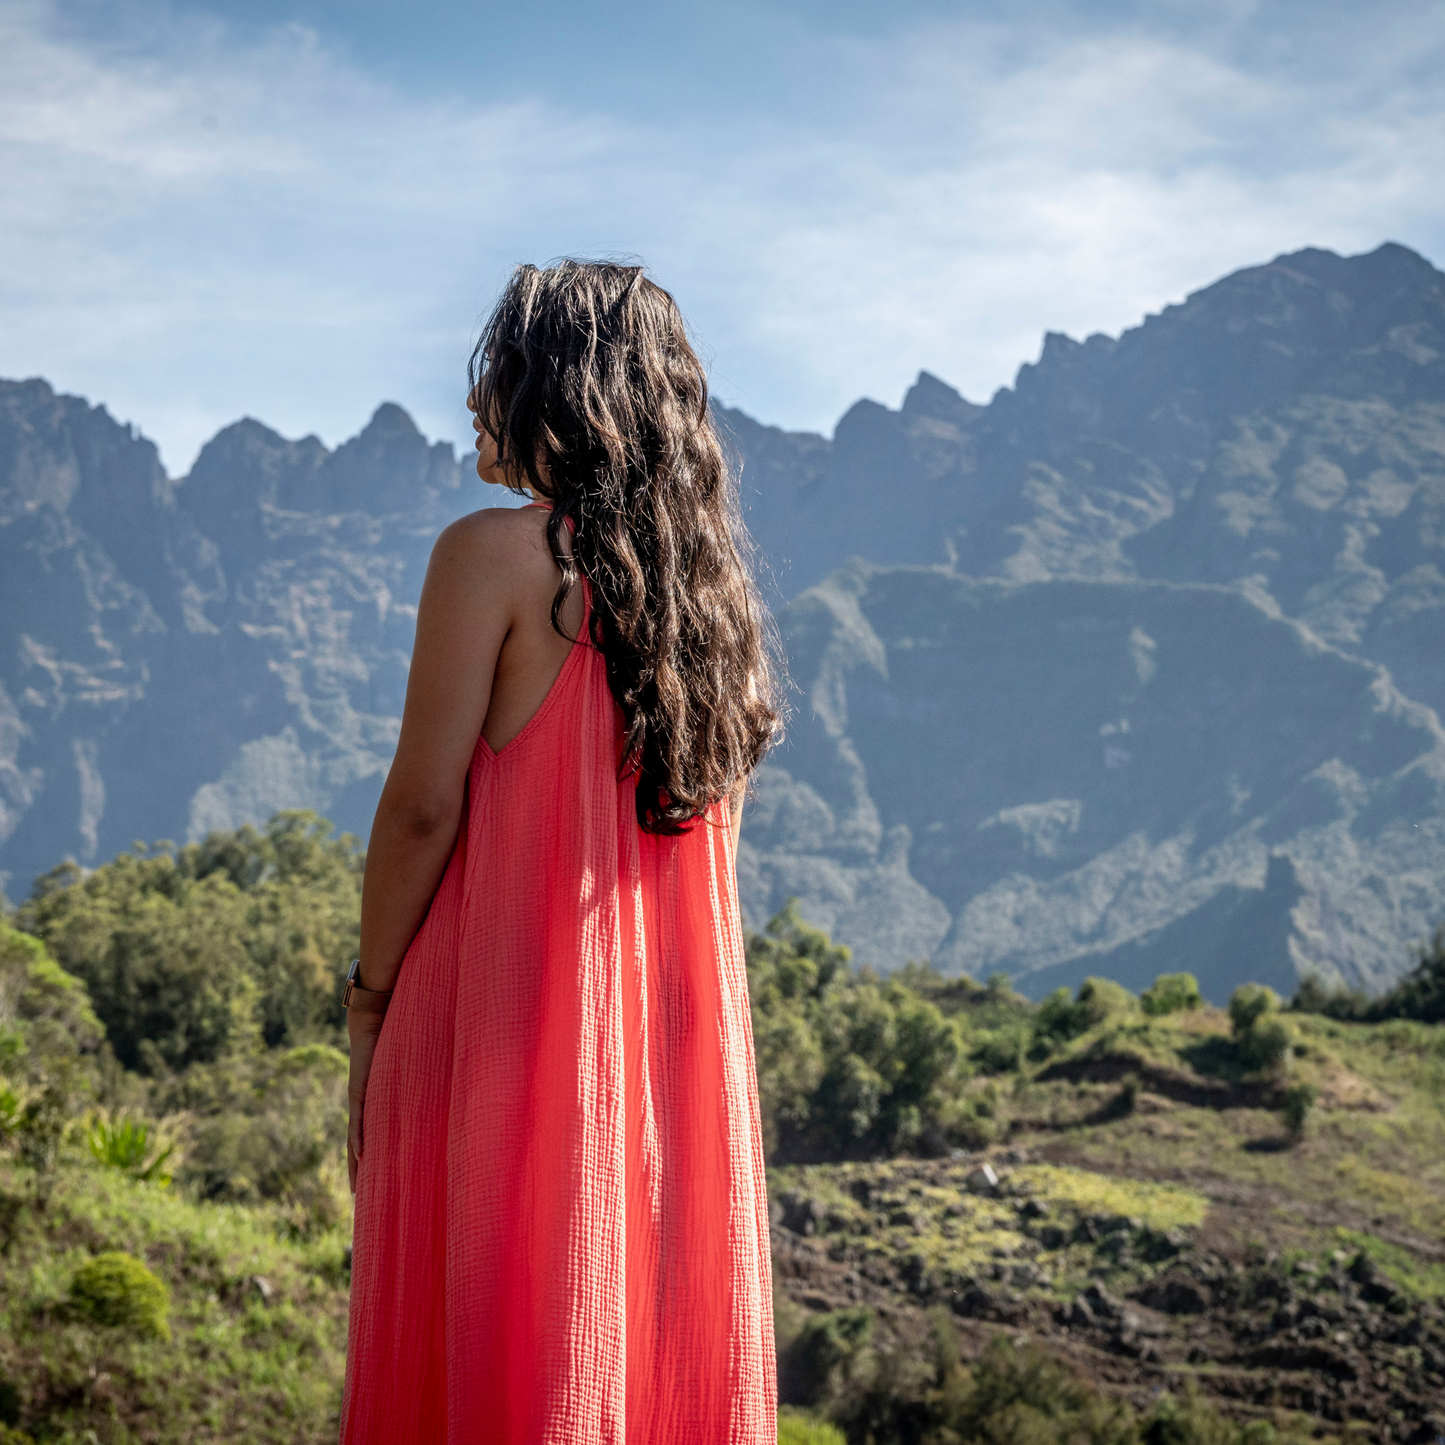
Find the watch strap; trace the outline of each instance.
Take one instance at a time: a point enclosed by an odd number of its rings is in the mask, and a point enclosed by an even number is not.
[[[392,991],[379,991],[366,989],[357,982],[360,959],[352,959],[346,979],[341,1003],[344,1009],[364,1012],[385,1013],[392,997]]]

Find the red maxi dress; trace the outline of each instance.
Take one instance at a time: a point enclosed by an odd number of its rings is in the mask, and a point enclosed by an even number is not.
[[[618,781],[620,722],[600,651],[575,643],[539,713],[498,753],[479,739],[470,768],[464,825],[426,920],[405,957],[370,1075],[356,1201],[348,1364],[340,1436],[349,1445],[776,1445],[776,1388],[767,1203],[742,938],[725,801],[680,837],[654,837],[637,826],[632,780]]]

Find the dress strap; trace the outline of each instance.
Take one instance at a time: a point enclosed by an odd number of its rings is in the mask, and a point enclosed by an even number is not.
[[[578,575],[581,583],[584,606],[583,619],[578,638],[584,638],[588,635],[592,606],[592,597],[589,579],[579,570]],[[533,501],[523,505],[522,510],[537,508],[552,511],[551,503]],[[575,534],[576,528],[575,519],[568,513],[564,518],[569,531]]]

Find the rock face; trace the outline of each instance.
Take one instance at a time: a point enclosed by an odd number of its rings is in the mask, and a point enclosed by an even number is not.
[[[436,530],[479,499],[466,493],[450,445],[429,445],[400,408],[385,404],[359,436],[331,453],[314,437],[291,443],[250,419],[229,427],[208,444],[184,482],[166,479],[152,444],[89,404],[36,381],[0,384],[0,878],[14,894],[67,855],[85,863],[110,856],[139,839],[180,838],[265,817],[281,806],[313,806],[364,834],[394,746],[423,568]]]
[[[1437,711],[1445,699],[1445,277],[1417,255],[1393,244],[1354,259],[1312,249],[1228,277],[1117,339],[1047,337],[1041,359],[981,408],[924,374],[897,413],[865,401],[845,415],[831,444],[732,418],[752,525],[784,591],[807,587],[782,616],[798,698],[790,741],[761,778],[741,860],[744,902],[758,922],[789,896],[875,964],[929,956],[946,969],[1013,971],[1031,992],[1099,972],[1139,986],[1163,968],[1191,968],[1215,999],[1247,976],[1292,989],[1299,970],[1378,987],[1411,963],[1410,945],[1445,917]]]
[[[760,778],[740,857],[741,890],[757,918],[797,895],[807,916],[870,959],[930,958],[946,971],[1013,973],[1030,993],[1100,974],[1140,989],[1162,971],[1192,970],[1215,999],[1249,979],[1292,991],[1299,968],[1379,986],[1396,972],[1405,944],[1445,916],[1445,736],[1433,711],[1400,695],[1385,669],[1331,647],[1259,596],[1215,585],[1130,581],[980,582],[940,568],[881,568],[854,562],[794,602],[785,614],[788,656],[803,693],[789,739]]]
[[[829,438],[781,431],[720,409],[743,471],[744,501],[788,646],[796,705],[788,742],[760,775],[739,866],[745,910],[759,924],[788,897],[876,966],[929,956],[946,970],[1009,971],[1031,992],[1102,972],[1138,987],[1160,971],[1190,968],[1215,1000],[1247,976],[1291,990],[1301,969],[1373,988],[1410,966],[1412,943],[1445,917],[1445,810],[1440,715],[1445,705],[1445,276],[1401,246],[1347,259],[1312,249],[1231,275],[1117,338],[1047,336],[1040,360],[982,407],[923,373],[898,411],[859,401]],[[150,444],[86,403],[34,382],[0,384],[0,864],[13,896],[61,856],[101,859],[139,837],[177,837],[308,803],[358,832],[366,828],[396,734],[421,571],[434,532],[480,500],[445,445],[428,445],[399,408],[383,406],[360,436],[333,452],[244,420],[218,435],[183,482],[165,478]]]

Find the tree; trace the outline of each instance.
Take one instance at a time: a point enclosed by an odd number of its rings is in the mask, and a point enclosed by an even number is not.
[[[278,813],[261,833],[248,826],[176,850],[170,844],[140,847],[87,874],[69,863],[44,876],[16,917],[21,927],[42,939],[66,969],[85,982],[116,1054],[125,1066],[159,1073],[218,1058],[229,1050],[337,1037],[338,984],[358,937],[362,858],[351,836],[332,837],[331,825],[311,812]]]

